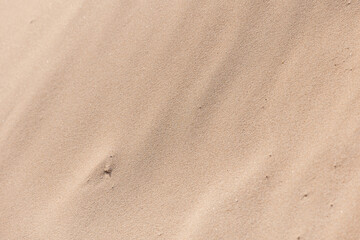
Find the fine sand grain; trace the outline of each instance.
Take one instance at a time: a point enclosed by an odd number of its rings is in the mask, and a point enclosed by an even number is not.
[[[360,1],[336,0],[319,1],[313,0],[207,0],[0,0],[0,240],[104,240],[108,239],[145,240],[152,239],[181,240],[360,240]]]

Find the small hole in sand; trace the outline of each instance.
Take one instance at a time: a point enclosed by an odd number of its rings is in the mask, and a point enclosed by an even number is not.
[[[106,175],[110,177],[111,177],[112,172],[113,170],[110,166],[106,166],[104,169],[103,173],[105,174],[103,175]]]

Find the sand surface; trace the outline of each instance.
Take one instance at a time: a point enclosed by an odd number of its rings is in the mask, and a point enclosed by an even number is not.
[[[110,239],[223,240],[360,240],[360,1],[329,0],[325,1],[305,0],[195,0],[0,0],[0,240],[99,240]]]

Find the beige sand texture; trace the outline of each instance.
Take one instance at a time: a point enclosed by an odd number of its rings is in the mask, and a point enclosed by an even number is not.
[[[360,234],[360,1],[318,0],[193,0],[0,0],[0,240],[102,240],[107,239],[230,240],[359,240]]]

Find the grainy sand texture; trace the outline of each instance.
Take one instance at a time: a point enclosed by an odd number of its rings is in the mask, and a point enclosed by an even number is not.
[[[0,0],[0,240],[102,240],[111,239],[142,240],[360,240],[360,1],[356,0],[148,0]]]

